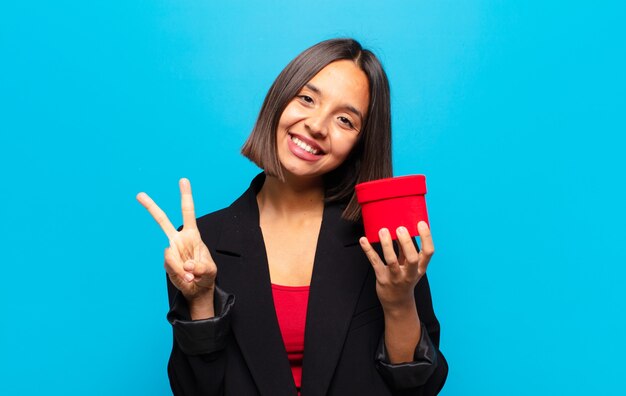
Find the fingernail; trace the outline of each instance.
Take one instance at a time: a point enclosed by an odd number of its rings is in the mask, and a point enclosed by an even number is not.
[[[408,230],[403,226],[399,226],[397,230],[397,234],[404,234],[408,233]]]
[[[389,232],[387,228],[381,228],[379,232],[379,236],[386,236]]]
[[[194,277],[191,273],[187,273],[184,275],[184,279],[189,282],[193,280],[194,278]]]

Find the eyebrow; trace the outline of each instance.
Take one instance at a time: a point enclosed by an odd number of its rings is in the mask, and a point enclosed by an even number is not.
[[[361,120],[365,119],[364,118],[361,112],[353,106],[348,104],[344,105],[345,109],[360,117]],[[312,91],[317,94],[321,94],[321,92],[319,88],[314,85],[310,83],[308,83],[304,85]]]

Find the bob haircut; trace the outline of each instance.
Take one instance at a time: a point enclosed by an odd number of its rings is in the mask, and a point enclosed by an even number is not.
[[[307,49],[290,62],[279,74],[267,93],[254,128],[241,150],[242,154],[264,170],[267,175],[275,176],[284,181],[283,170],[278,158],[276,144],[276,133],[280,117],[288,104],[317,73],[330,63],[340,60],[351,60],[366,74],[369,84],[370,99],[366,118],[359,134],[358,141],[345,161],[338,167],[324,176],[325,202],[341,202],[347,204],[341,216],[347,220],[358,221],[362,215],[356,198],[355,185],[359,183],[392,176],[390,93],[388,79],[380,62],[372,52],[362,48],[359,42],[353,39],[331,39],[319,43]]]

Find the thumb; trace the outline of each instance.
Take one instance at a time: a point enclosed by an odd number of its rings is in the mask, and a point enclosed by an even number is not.
[[[208,263],[204,263],[200,261],[194,261],[194,267],[192,271],[194,278],[195,283],[200,286],[207,288],[212,286],[216,275],[216,269]]]

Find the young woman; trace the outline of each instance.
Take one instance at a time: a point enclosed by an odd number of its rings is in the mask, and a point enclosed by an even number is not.
[[[425,272],[434,250],[430,231],[424,222],[414,225],[419,229],[422,247],[420,252],[406,228],[397,229],[398,240],[394,243],[387,229],[380,230],[381,243],[375,249],[365,238],[353,187],[356,183],[392,176],[389,86],[386,75],[375,55],[350,38],[324,41],[301,53],[281,72],[267,94],[255,126],[241,152],[264,170],[231,206],[196,219],[189,180],[180,179],[183,225],[177,231],[162,210],[143,192],[137,197],[159,224],[171,242],[164,254],[170,305],[168,319],[173,326],[174,342],[167,372],[175,395],[379,395],[436,395],[442,387],[449,368],[439,349],[439,325],[433,311],[429,287]]]

